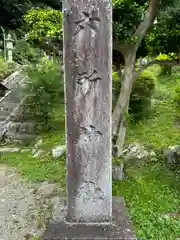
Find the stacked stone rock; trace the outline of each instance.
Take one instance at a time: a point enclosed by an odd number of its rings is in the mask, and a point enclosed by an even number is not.
[[[21,106],[23,102],[22,86],[27,79],[27,77],[23,74],[22,70],[16,72],[11,75],[6,79],[5,79],[3,83],[9,90],[4,97],[0,99],[0,134],[1,140],[12,141],[22,141],[34,138],[35,134],[35,130],[36,124],[32,121],[28,121],[24,118],[22,118],[22,111]]]

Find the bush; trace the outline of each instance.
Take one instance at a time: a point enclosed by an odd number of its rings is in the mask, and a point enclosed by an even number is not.
[[[175,89],[174,101],[178,114],[180,113],[180,86],[177,86]]]
[[[8,63],[4,61],[3,57],[0,57],[0,81],[4,80],[4,79],[10,75],[16,68],[15,63]]]
[[[152,94],[154,93],[155,87],[154,78],[152,74],[147,71],[144,71],[137,79],[134,84],[132,90],[130,98],[130,102],[129,109],[130,119],[134,118],[132,120],[137,121],[142,119],[148,115]],[[121,83],[118,76],[113,71],[113,107],[119,95],[121,84]]]
[[[33,48],[26,40],[22,39],[16,41],[16,48],[14,49],[13,56],[14,61],[18,62],[20,64],[26,64],[28,62],[32,63],[36,63],[38,59],[38,50],[40,53],[40,50],[36,48]]]
[[[63,78],[63,74],[60,70],[60,64],[55,60],[42,59],[39,64],[30,66],[27,71],[30,81],[25,88],[25,93],[28,97],[26,102],[25,109],[26,109],[24,114],[30,116],[38,122],[43,123],[45,129],[49,128],[49,122],[52,118],[55,107],[60,104],[63,99],[64,94],[64,90],[63,85],[64,85]]]
[[[8,70],[8,66],[5,62],[1,56],[0,61],[0,80],[3,80],[7,74]]]
[[[172,71],[172,65],[170,65],[160,64],[161,70],[160,75],[163,76],[167,75],[171,75]],[[176,59],[176,55],[173,53],[168,54],[164,54],[160,53],[158,57],[155,59],[160,60],[174,60]]]
[[[129,111],[130,115],[133,117],[134,121],[137,121],[142,119],[148,116],[149,111],[151,102],[151,98],[154,92],[155,88],[154,77],[148,71],[144,71],[137,79],[134,84],[132,90],[130,98],[130,102]]]
[[[167,75],[171,75],[172,71],[172,65],[163,65],[162,63],[161,67],[161,71],[160,75],[163,76]]]

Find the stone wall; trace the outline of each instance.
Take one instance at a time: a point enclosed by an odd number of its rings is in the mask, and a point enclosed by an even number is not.
[[[32,139],[35,137],[38,130],[37,124],[32,120],[29,120],[29,117],[23,115],[22,106],[23,106],[25,97],[22,90],[24,85],[27,81],[27,77],[23,72],[23,70],[19,70],[11,75],[6,79],[2,82],[9,90],[4,97],[0,99],[0,135],[1,141],[9,142],[16,141],[22,141]]]

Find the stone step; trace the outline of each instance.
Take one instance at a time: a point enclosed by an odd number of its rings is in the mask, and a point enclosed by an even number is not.
[[[6,102],[19,103],[20,103],[21,99],[22,101],[22,96],[15,96],[11,95],[8,99],[5,99]]]
[[[10,114],[10,121],[17,122],[28,121],[32,121],[35,119],[31,118],[33,117],[29,115],[29,116],[25,114],[24,114],[19,111],[19,112],[14,113]]]
[[[2,106],[4,105],[1,105],[0,108],[0,114],[1,116],[1,112],[7,112],[12,113],[12,111],[19,105],[14,103],[12,104]]]
[[[4,147],[0,147],[0,156],[2,156],[8,153],[20,152],[22,150],[19,148],[12,148]]]
[[[0,105],[4,105],[2,106],[6,105],[13,104],[15,103],[16,104],[20,102],[22,98],[22,96],[18,94],[12,93],[10,93],[10,94],[3,98],[4,99],[0,98]]]
[[[20,102],[17,103],[13,101],[7,100],[8,101],[3,100],[5,101],[0,102],[0,107],[3,107],[16,105]]]
[[[0,119],[0,125],[1,123],[2,122],[6,119],[6,116],[2,116],[1,114]]]
[[[0,115],[1,115],[11,114],[16,107],[14,106],[15,107],[11,107],[7,108],[9,107],[0,108]],[[2,113],[3,114],[1,114],[1,113]]]
[[[23,134],[17,133],[15,134],[10,131],[7,131],[6,134],[6,138],[13,141],[14,140],[30,140],[36,138],[36,135],[34,134]]]
[[[4,121],[5,122],[0,122],[0,132],[3,132],[7,125],[8,124]]]
[[[30,142],[32,142],[32,139],[21,140],[13,139],[9,139],[7,138],[3,140],[6,142],[4,143],[8,144],[12,144],[12,143],[16,145],[20,145],[25,146],[25,145],[29,146]]]
[[[6,108],[4,109],[9,108],[13,108],[17,106],[18,106],[19,103],[13,103],[15,102],[11,103],[5,103],[0,105],[0,108]]]
[[[3,82],[4,85],[10,89],[16,87],[20,86],[19,85],[19,82],[24,79],[25,76],[23,74],[19,73],[14,75],[9,76],[9,78],[5,79]]]
[[[13,101],[14,102],[10,101],[2,101],[4,102],[0,102],[0,108],[10,107],[17,106],[19,103],[20,102],[16,103]]]
[[[7,112],[3,111],[5,112],[0,112],[0,119],[3,119],[10,115],[10,114],[11,113]]]
[[[10,121],[7,125],[7,127],[8,131],[12,131],[10,132],[15,134],[18,133],[20,133],[33,134],[37,132],[38,128],[37,129],[37,124],[33,122],[23,122],[25,123],[19,122],[14,122]]]
[[[13,111],[15,109],[3,109],[5,110],[0,110],[0,116],[4,116],[3,117],[10,115]]]

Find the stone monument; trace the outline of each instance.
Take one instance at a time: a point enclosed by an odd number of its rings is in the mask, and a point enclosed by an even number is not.
[[[67,155],[68,215],[68,221],[76,221],[94,222],[111,221],[112,215],[112,206],[111,147],[111,81],[112,55],[111,27],[112,23],[111,16],[111,5],[110,1],[103,2],[99,1],[74,1],[66,1],[70,8],[65,7],[64,12],[64,52],[65,74],[66,91],[67,141]]]
[[[112,83],[112,5],[111,0],[65,0],[63,8],[64,22],[64,62],[66,111],[67,155],[67,192],[68,198],[67,203],[62,198],[61,209],[59,213],[60,216],[57,221],[50,223],[44,236],[44,239],[94,239],[98,238],[105,239],[136,239],[130,228],[130,226],[124,214],[124,207],[122,199],[115,198],[112,202],[112,148],[111,143]]]

